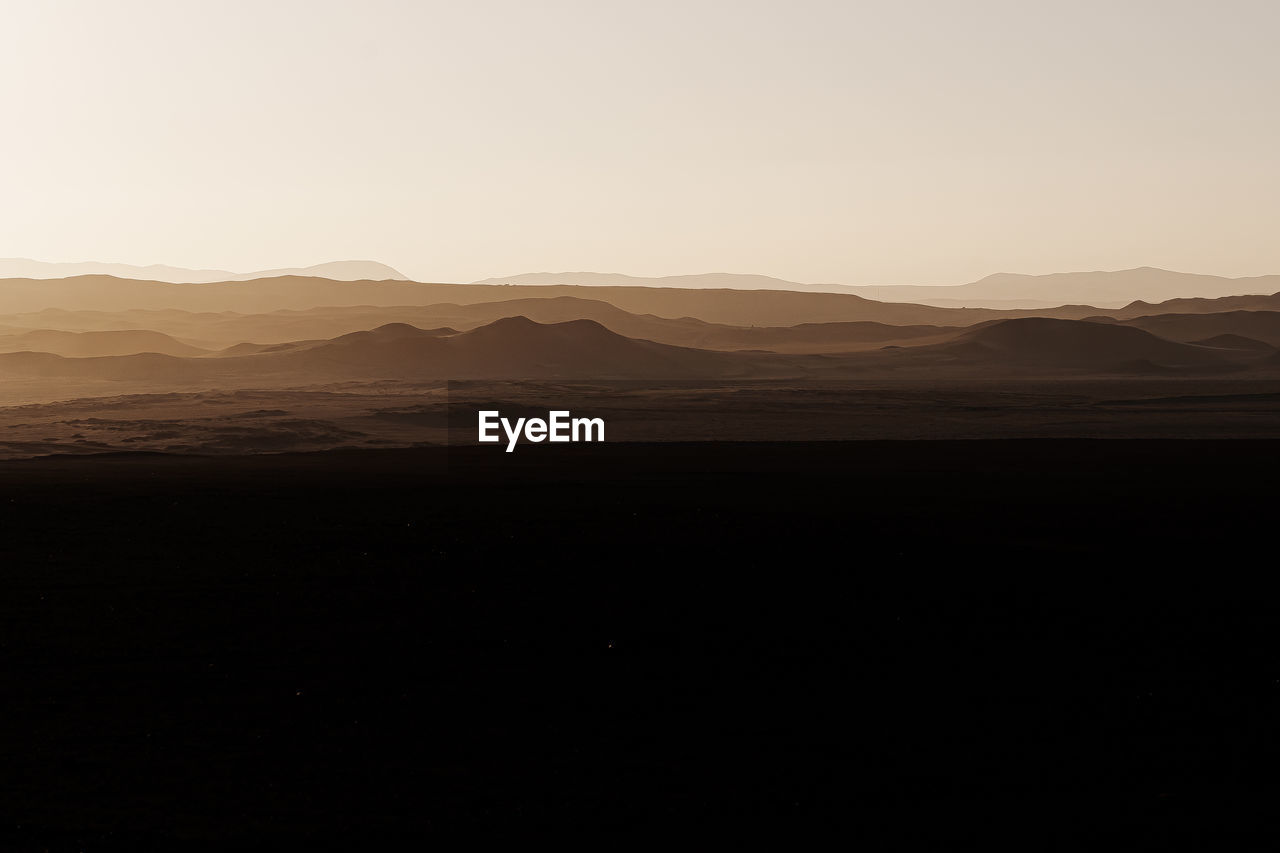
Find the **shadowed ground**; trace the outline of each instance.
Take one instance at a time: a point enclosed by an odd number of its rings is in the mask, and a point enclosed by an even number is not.
[[[508,455],[487,447],[211,458],[139,454],[1,462],[0,689],[7,719],[0,745],[0,840],[10,849],[120,846],[141,849],[294,837],[363,841],[493,826],[524,829],[835,825],[843,834],[918,844],[978,840],[1017,821],[1062,844],[1224,837],[1254,828],[1274,798],[1275,718],[1280,691],[1267,567],[1248,555],[1266,552],[1279,456],[1275,442],[1048,441],[541,446]]]

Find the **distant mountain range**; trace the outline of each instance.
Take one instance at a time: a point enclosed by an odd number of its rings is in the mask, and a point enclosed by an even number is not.
[[[758,275],[721,273],[659,277],[637,277],[620,274],[586,272],[532,273],[489,279],[455,287],[519,286],[529,288],[525,295],[542,297],[541,288],[561,287],[555,295],[584,295],[575,288],[607,288],[620,294],[625,291],[734,291],[754,293],[782,291],[799,294],[855,296],[881,303],[906,303],[933,308],[1040,311],[1051,308],[1081,305],[1110,310],[1136,303],[1158,303],[1173,299],[1210,299],[1280,292],[1280,275],[1234,278],[1178,272],[1148,267],[1127,270],[1059,273],[1040,275],[998,273],[970,283],[952,286],[811,284]],[[100,263],[52,263],[23,259],[0,259],[0,279],[36,281],[104,276],[130,280],[182,284],[208,284],[282,278],[322,279],[335,282],[412,282],[390,266],[375,261],[359,260],[340,261],[299,268],[285,268],[236,273],[223,270],[199,270],[160,265],[142,266]],[[310,307],[320,304],[350,304],[341,293],[337,303],[287,300],[279,307]],[[510,293],[473,300],[510,299]],[[882,319],[845,317],[824,319]],[[939,322],[937,317],[917,322]]]
[[[151,352],[175,355],[228,357],[276,351],[295,351],[346,335],[393,324],[413,326],[437,336],[457,334],[506,317],[521,316],[545,325],[587,318],[624,337],[683,347],[716,350],[752,350],[794,354],[839,353],[924,345],[953,340],[970,329],[996,321],[987,319],[976,325],[892,325],[869,321],[806,323],[789,326],[733,326],[686,317],[675,319],[628,312],[602,301],[568,297],[522,299],[468,304],[447,303],[419,306],[357,306],[246,314],[137,309],[119,312],[49,310],[5,317],[11,324],[0,326],[0,352],[31,350],[79,357]],[[1092,323],[1131,326],[1172,341],[1224,348],[1280,347],[1280,297],[1258,297],[1270,300],[1272,310],[1230,310],[1176,314],[1152,312],[1130,317],[1118,312],[1088,318]]]
[[[681,321],[691,318],[707,323],[744,327],[772,327],[835,323],[877,323],[898,326],[967,326],[986,321],[1029,316],[1082,319],[1104,316],[1120,320],[1160,314],[1280,310],[1280,294],[1171,300],[1161,303],[1137,302],[1111,309],[1088,305],[1070,305],[1041,309],[948,308],[917,304],[880,302],[851,294],[761,290],[659,288],[640,286],[596,286],[436,284],[401,281],[340,281],[311,277],[284,276],[252,281],[181,284],[82,275],[58,280],[16,279],[0,280],[0,334],[49,327],[69,330],[155,328],[118,318],[116,326],[64,326],[70,317],[22,318],[18,316],[51,310],[74,313],[177,309],[186,312],[293,312],[348,307],[382,322],[406,319],[461,328],[496,319],[499,308],[455,310],[459,306],[522,301],[511,313],[532,314],[539,321],[573,320],[572,311],[607,324],[619,320],[604,303],[623,312]],[[762,335],[705,338],[691,325],[682,341],[694,346],[747,347],[766,344]],[[306,338],[352,331],[353,312],[347,312],[334,326],[297,330]],[[206,315],[199,324],[212,332],[225,319]],[[648,336],[652,322],[628,326],[625,332]],[[181,337],[205,340],[208,333],[183,331]],[[409,309],[436,305],[439,310],[424,312]],[[291,325],[291,318],[281,314],[279,326]],[[568,296],[573,303],[551,302]],[[207,341],[227,340],[210,334]],[[457,318],[471,321],[458,327]],[[389,307],[403,310],[388,314]]]
[[[1149,267],[1128,270],[1060,273],[1044,275],[995,274],[972,283],[953,287],[896,286],[858,288],[853,291],[866,297],[890,302],[905,301],[949,307],[1033,308],[1067,304],[1089,304],[1107,308],[1119,308],[1136,301],[1159,302],[1177,298],[1205,298],[1274,293],[1280,289],[1280,275],[1234,278],[1177,272]]]
[[[489,285],[571,285],[597,287],[616,287],[620,286],[692,289],[783,290],[809,292],[832,292],[851,293],[858,289],[853,286],[834,284],[805,284],[762,275],[719,273],[658,277],[638,277],[614,273],[576,272],[557,273],[529,273],[506,277],[485,279],[474,283]]]
[[[20,351],[0,354],[0,375],[14,377],[228,384],[269,381],[312,382],[340,379],[624,379],[664,380],[686,378],[761,379],[983,376],[1076,374],[1183,375],[1230,372],[1272,376],[1275,349],[1255,340],[1234,335],[1197,345],[1168,340],[1140,328],[1118,324],[1044,318],[1015,318],[955,331],[944,341],[839,354],[788,354],[754,351],[725,352],[684,347],[625,337],[590,319],[543,324],[514,315],[462,332],[393,323],[327,340],[303,341],[266,348],[236,347],[218,357],[185,357],[155,352],[70,358],[49,352]],[[97,345],[111,344],[99,333]]]
[[[287,268],[263,270],[245,273],[236,273],[223,270],[200,270],[161,265],[143,266],[97,262],[57,263],[15,258],[0,259],[0,278],[57,279],[88,275],[107,275],[118,278],[179,283],[205,283],[227,281],[241,281],[290,275],[317,277],[340,281],[381,280],[407,280],[405,276],[390,266],[374,261],[354,260],[331,262],[300,268]]]
[[[152,352],[90,358],[69,358],[46,352],[23,351],[0,354],[0,375],[11,376],[149,381],[203,381],[230,382],[239,377],[285,376],[312,380],[342,378],[662,378],[758,376],[780,371],[776,362],[760,357],[671,346],[621,336],[588,319],[541,325],[523,317],[507,317],[462,333],[442,334],[453,330],[424,330],[399,322],[325,341],[309,341],[259,352],[213,359],[177,357]]]
[[[575,272],[555,273],[533,273],[485,280],[477,284],[612,286],[641,286],[659,288],[762,290],[782,290],[852,294],[879,301],[912,303],[940,307],[1011,309],[1034,309],[1073,304],[1086,304],[1104,308],[1119,308],[1137,300],[1157,302],[1177,298],[1215,298],[1225,296],[1273,293],[1280,289],[1280,275],[1240,278],[1184,273],[1148,267],[1127,270],[1059,273],[1044,275],[998,273],[968,284],[949,286],[896,285],[874,286],[798,283],[765,276],[720,273],[663,277],[637,277],[608,273]]]
[[[190,311],[264,312],[284,309],[303,310],[321,306],[405,306],[444,303],[469,304],[527,298],[569,296],[606,301],[626,311],[673,318],[688,317],[736,325],[792,325],[805,322],[870,321],[898,324],[964,325],[1002,316],[992,309],[956,309],[882,303],[851,294],[802,292],[783,290],[744,290],[638,287],[514,286],[421,283],[405,281],[337,281],[323,277],[281,276],[255,280],[203,283],[174,283],[88,275],[57,279],[0,279],[0,315],[53,309],[108,311],[175,308]],[[1101,313],[1095,305],[1053,310],[1056,315],[1080,317]]]

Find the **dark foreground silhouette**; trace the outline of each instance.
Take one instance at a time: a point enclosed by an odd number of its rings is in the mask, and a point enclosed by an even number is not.
[[[1055,441],[539,446],[508,455],[490,448],[392,450],[229,458],[123,455],[0,462],[0,707],[0,848],[153,849],[304,839],[355,843],[484,829],[533,830],[818,827],[918,848],[983,840],[1010,827],[1030,828],[1037,847],[1238,838],[1259,827],[1274,800],[1280,687],[1269,553],[1280,442]]]

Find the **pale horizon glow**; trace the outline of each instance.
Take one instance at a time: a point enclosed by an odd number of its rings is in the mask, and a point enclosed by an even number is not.
[[[530,272],[595,271],[647,276],[739,271],[813,284],[960,284],[997,272],[1044,273],[1148,266],[1235,277],[1280,273],[1280,161],[1277,157],[1280,5],[1273,2],[817,2],[484,2],[157,0],[49,0],[0,10],[0,88],[6,122],[0,141],[0,257],[212,268],[240,272],[349,259],[379,260],[420,281],[465,281]]]

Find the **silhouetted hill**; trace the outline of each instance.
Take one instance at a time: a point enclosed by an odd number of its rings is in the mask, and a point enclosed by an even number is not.
[[[349,333],[336,338],[326,344],[332,346],[355,346],[393,342],[404,340],[417,340],[425,338],[436,338],[457,333],[453,329],[445,327],[430,329],[423,329],[403,322],[395,322],[382,325],[372,330]]]
[[[605,301],[634,314],[652,314],[666,318],[696,318],[707,322],[738,326],[791,326],[803,323],[850,322],[875,322],[896,325],[929,325],[960,326],[1010,316],[1008,312],[979,309],[968,310],[879,302],[849,294],[827,293],[805,293],[775,290],[695,290],[671,288],[619,287],[582,288],[546,286],[524,289],[534,296],[577,296]],[[1099,313],[1097,309],[1085,305],[1054,309],[1060,316],[1081,317]],[[519,287],[491,287],[495,291],[507,291],[510,298]]]
[[[44,352],[69,357],[119,356],[140,353],[158,353],[175,356],[195,356],[207,354],[207,350],[185,344],[159,332],[143,330],[70,332],[55,330],[36,330],[30,332],[0,336],[0,352],[17,352],[21,351]]]
[[[688,345],[705,346],[727,349],[763,349],[781,352],[838,352],[854,350],[863,345],[882,345],[890,341],[913,346],[923,339],[948,336],[960,330],[963,326],[915,325],[892,325],[883,323],[862,321],[824,323],[803,323],[792,326],[778,327],[759,326],[747,327],[709,326],[707,332],[690,340]]]
[[[259,355],[243,359],[271,370],[286,368],[295,372],[333,374],[357,372],[364,376],[452,378],[672,378],[745,374],[753,365],[749,360],[728,354],[665,345],[623,337],[588,319],[542,325],[524,317],[507,317],[464,333],[446,336],[397,323],[367,332],[351,334],[301,351]]]
[[[596,321],[584,319],[552,324],[538,324],[524,317],[508,317],[457,336],[448,341],[460,370],[467,374],[506,375],[515,370],[533,371],[537,374],[635,377],[704,375],[731,368],[733,361],[719,354],[628,338],[611,331]]]
[[[1262,341],[1234,334],[1222,334],[1209,338],[1190,342],[1200,346],[1257,352],[1270,352],[1277,349],[1272,345]]]
[[[454,325],[466,328],[489,323],[508,317],[522,316],[539,323],[560,323],[575,320],[591,320],[627,337],[648,338],[670,343],[679,343],[671,338],[686,338],[685,329],[707,326],[704,322],[690,318],[670,319],[647,315],[637,315],[600,300],[566,296],[556,296],[547,298],[525,298],[470,304],[449,303],[406,309],[406,316],[446,318]]]
[[[141,382],[185,382],[211,377],[213,373],[206,366],[216,363],[205,359],[177,357],[155,353],[79,358],[70,358],[43,352],[22,352],[0,353],[0,379],[12,376],[70,379],[111,380]]]
[[[808,293],[780,290],[744,290],[623,287],[509,286],[442,284],[390,281],[339,282],[328,279],[287,276],[250,281],[184,284],[118,279],[100,275],[50,280],[12,279],[0,281],[0,314],[23,314],[54,308],[72,311],[112,311],[178,309],[193,312],[224,312],[255,313],[328,307],[360,307],[421,306],[444,303],[471,305],[525,298],[572,297],[602,301],[633,314],[651,314],[665,318],[695,318],[708,322],[740,326],[788,326],[804,323],[847,322],[876,322],[897,325],[929,325],[962,326],[1002,317],[1035,315],[1077,318],[1104,313],[1092,306],[1067,306],[1036,312],[1011,312],[982,309],[958,309],[878,302],[850,294]]]
[[[1241,348],[1236,340],[1205,347],[1171,341],[1123,324],[1032,318],[1002,320],[922,338],[920,345],[831,354],[783,354],[751,350],[728,352],[682,347],[622,336],[589,319],[543,325],[523,317],[507,317],[462,333],[446,328],[426,330],[400,322],[327,340],[243,347],[214,358],[180,358],[158,355],[69,359],[38,352],[0,356],[0,374],[97,379],[212,381],[223,387],[281,381],[314,383],[344,379],[668,379],[701,378],[773,379],[899,376],[975,378],[1013,373],[1049,375],[1057,371],[1108,373],[1170,373],[1235,368],[1260,363],[1256,350]]]
[[[222,357],[231,357],[274,353],[295,352],[324,346],[357,350],[362,346],[384,344],[427,337],[439,337],[457,334],[457,329],[446,327],[423,329],[404,323],[388,323],[372,330],[363,330],[349,333],[330,339],[317,339],[294,341],[272,344],[243,343],[223,349],[217,354]]]
[[[606,303],[629,313],[671,319],[695,318],[706,322],[737,326],[791,326],[804,323],[875,322],[896,325],[965,326],[994,319],[1032,316],[1077,319],[1100,315],[1125,318],[1162,313],[1201,313],[1234,310],[1280,310],[1280,295],[1178,300],[1157,304],[1139,301],[1115,308],[1101,308],[1067,299],[1054,306],[1009,310],[1010,300],[998,300],[1003,308],[947,307],[864,298],[921,298],[921,288],[854,288],[860,292],[803,292],[785,289],[746,289],[638,286],[438,284],[391,280],[338,281],[334,278],[357,273],[341,264],[316,268],[331,277],[285,275],[253,279],[181,284],[101,276],[79,276],[57,279],[0,279],[0,314],[19,314],[54,309],[73,311],[110,311],[179,309],[184,311],[256,313],[317,308],[419,306],[438,304],[473,305],[519,299],[578,298]],[[1258,288],[1280,284],[1280,277],[1220,280]],[[1120,273],[1098,274],[1130,280]],[[753,288],[770,282],[753,281]],[[1215,279],[1192,276],[1188,280]]]
[[[739,326],[711,323],[690,317],[670,319],[650,314],[634,314],[599,300],[563,296],[539,299],[529,298],[470,304],[326,307],[254,313],[132,309],[120,312],[47,310],[4,317],[14,323],[81,330],[154,329],[230,355],[246,355],[284,343],[320,341],[394,322],[403,322],[422,328],[443,327],[464,330],[509,316],[524,316],[543,324],[577,319],[591,319],[624,336],[681,346],[724,350],[767,349],[782,352],[836,352],[854,350],[866,345],[911,341],[948,333],[962,326],[897,326],[867,321],[798,324],[794,326]]]
[[[543,299],[528,298],[470,305],[447,304],[413,308],[394,309],[415,322],[448,323],[461,327],[492,322],[503,317],[522,316],[540,323],[557,323],[580,319],[592,320],[623,336],[679,346],[721,350],[766,349],[789,352],[839,351],[856,348],[861,344],[902,341],[952,332],[955,327],[933,326],[899,326],[870,322],[821,323],[783,327],[716,324],[689,317],[671,319],[648,314],[633,314],[602,301],[572,297],[552,297]]]
[[[26,352],[0,355],[0,376],[60,377],[82,379],[199,379],[229,384],[239,380],[272,377],[320,381],[338,378],[614,378],[673,378],[769,374],[771,365],[748,356],[678,347],[626,338],[589,319],[542,325],[522,317],[508,317],[460,334],[450,329],[423,330],[407,324],[394,323],[324,341],[302,341],[265,347],[252,345],[223,353],[221,358],[176,358],[158,355],[93,358],[64,358],[53,354]]]

